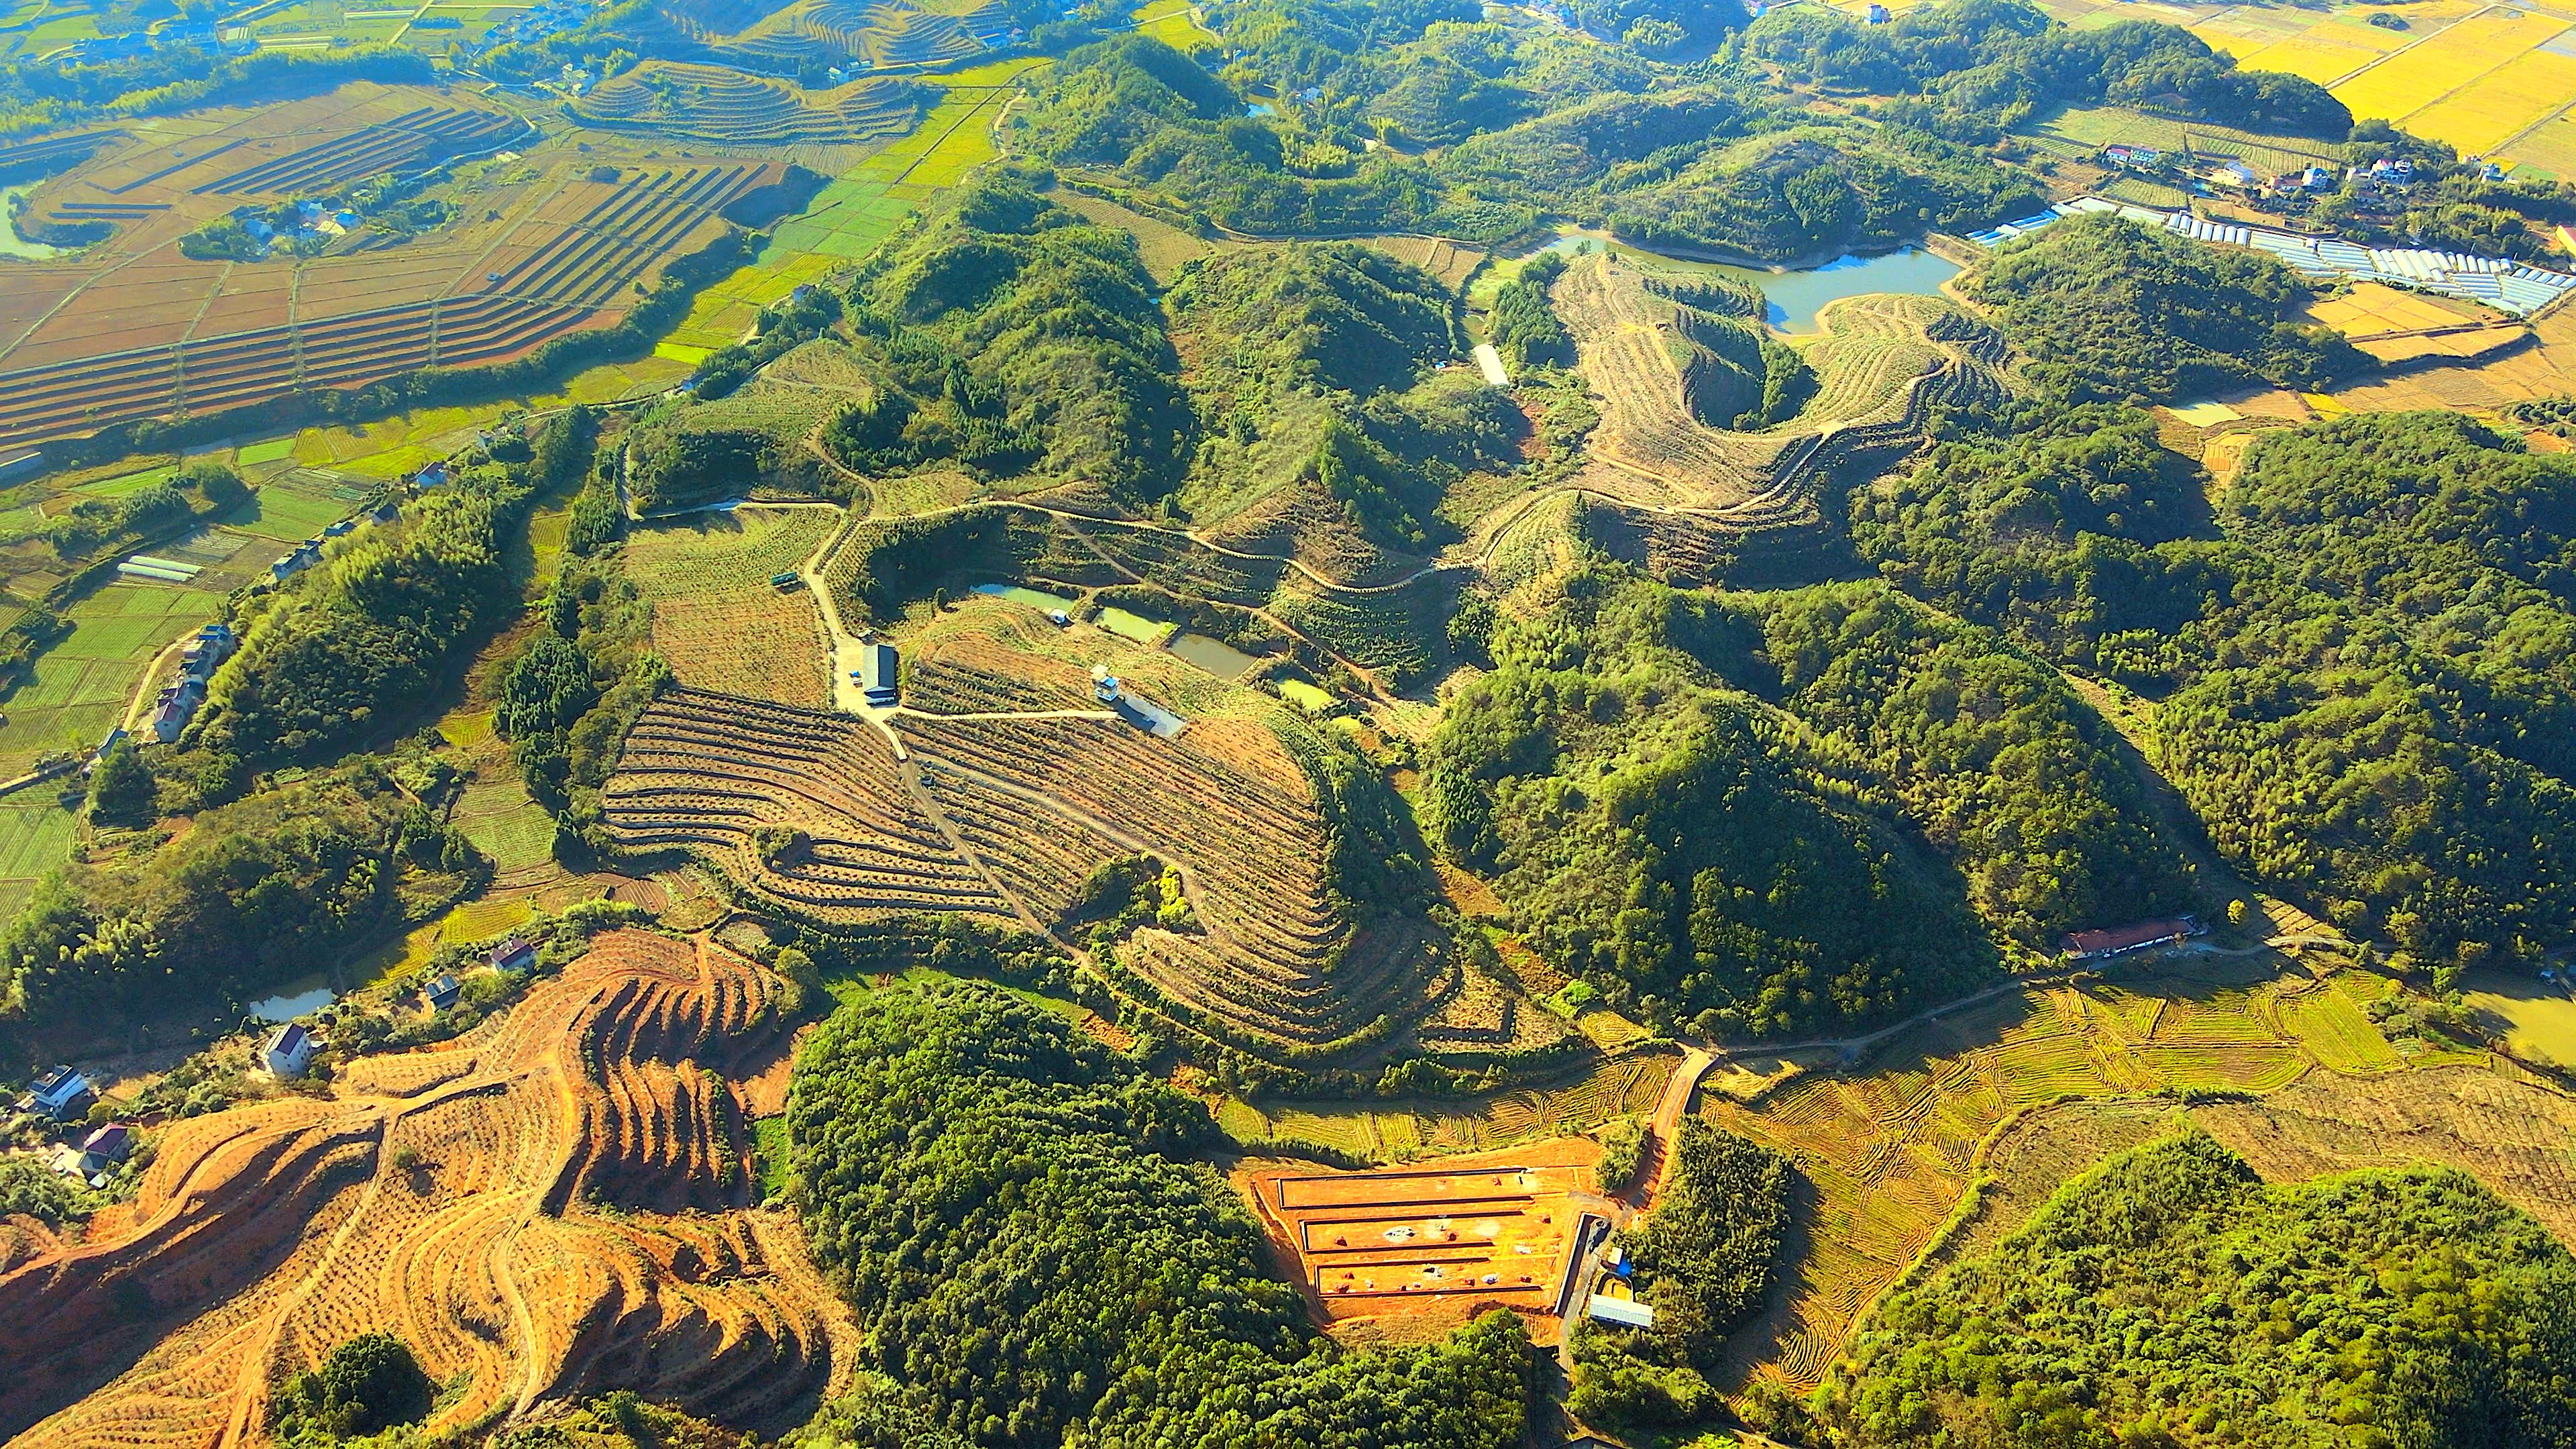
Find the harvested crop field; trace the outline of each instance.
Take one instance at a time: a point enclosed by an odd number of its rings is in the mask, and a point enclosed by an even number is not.
[[[784,1048],[776,977],[723,949],[648,931],[612,932],[505,1015],[444,1046],[351,1062],[331,1099],[289,1097],[184,1121],[165,1132],[136,1202],[104,1212],[81,1243],[47,1250],[0,1275],[0,1340],[17,1372],[0,1426],[45,1446],[204,1444],[264,1422],[267,1385],[362,1331],[397,1332],[449,1393],[428,1428],[454,1429],[567,1396],[627,1387],[736,1428],[770,1432],[793,1424],[851,1375],[848,1318],[812,1268],[793,1219],[749,1207],[756,1188],[736,1082],[757,1074]]]
[[[841,526],[838,512],[820,508],[764,509],[745,507],[637,526],[628,535],[625,570],[653,609],[653,646],[684,685],[816,708],[829,700],[828,664],[818,610],[806,588],[772,584],[774,575],[793,572]]]
[[[1258,1151],[1265,1140],[1302,1141],[1385,1161],[1403,1161],[1420,1152],[1489,1152],[1499,1148],[1526,1147],[1595,1130],[1613,1118],[1649,1116],[1659,1104],[1680,1058],[1668,1048],[1594,1059],[1571,1079],[1540,1083],[1472,1101],[1380,1101],[1364,1104],[1336,1101],[1269,1101],[1258,1107],[1238,1098],[1223,1098],[1216,1106],[1220,1124],[1249,1150]]]
[[[2209,961],[2169,966],[2199,974],[2033,989],[1963,1009],[1915,1030],[1876,1054],[1864,1072],[1800,1074],[1746,1104],[1705,1094],[1698,1110],[1708,1121],[1789,1153],[1814,1192],[1795,1209],[1810,1248],[1784,1298],[1732,1343],[1736,1374],[1774,1373],[1796,1384],[1814,1384],[1865,1307],[1913,1262],[1980,1172],[2008,1173],[2026,1155],[2035,1183],[2006,1182],[1999,1201],[2027,1204],[2062,1180],[2073,1142],[2098,1138],[2108,1150],[2133,1138],[2135,1103],[2151,1099],[2168,1111],[2174,1091],[2253,1093],[2269,1104],[2323,1094],[2338,1102],[2406,1103],[2447,1090],[2460,1060],[2383,1039],[2359,1009],[2368,982]],[[2504,1081],[2483,1067],[2466,1075]]]
[[[2191,1118],[2249,1160],[2267,1179],[2282,1181],[2355,1168],[2429,1162],[2461,1168],[2543,1223],[2563,1244],[2576,1245],[2576,1098],[2518,1072],[2473,1063],[2411,1072],[2400,1090],[2335,1076],[2318,1075],[2258,1101],[2217,1103],[2192,1109]]]
[[[1557,1324],[1571,1252],[1587,1210],[1606,1220],[1612,1208],[1592,1191],[1591,1168],[1599,1149],[1587,1139],[1566,1138],[1522,1149],[1450,1158],[1415,1168],[1342,1173],[1301,1162],[1250,1159],[1233,1174],[1236,1187],[1250,1200],[1281,1261],[1294,1264],[1297,1283],[1318,1315],[1334,1326],[1366,1320],[1412,1335],[1436,1332],[1497,1305],[1512,1308],[1544,1336]]]
[[[37,185],[27,199],[30,225],[103,229],[107,236],[76,256],[11,267],[10,303],[0,307],[0,445],[15,447],[181,410],[200,415],[260,403],[297,388],[352,388],[429,366],[456,367],[506,362],[571,332],[616,325],[668,263],[707,247],[737,221],[765,219],[789,199],[788,171],[780,162],[687,160],[637,167],[600,166],[485,96],[437,87],[352,83],[325,94],[262,107],[209,109],[167,119]],[[508,159],[466,161],[435,189],[455,218],[396,245],[366,222],[314,239],[319,255],[278,252],[256,262],[186,258],[179,242],[195,228],[245,205],[270,206],[289,196],[329,195],[367,177],[497,151]]]

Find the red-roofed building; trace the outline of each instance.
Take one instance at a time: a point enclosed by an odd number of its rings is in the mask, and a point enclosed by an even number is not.
[[[2156,946],[2174,943],[2202,933],[2203,927],[2190,915],[2139,922],[2112,928],[2073,932],[2062,938],[2063,955],[2071,961],[2105,959]]]

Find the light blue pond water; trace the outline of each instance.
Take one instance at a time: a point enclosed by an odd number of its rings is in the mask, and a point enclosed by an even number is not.
[[[1962,270],[1958,265],[1916,246],[1870,257],[1848,255],[1811,269],[1777,272],[1671,257],[1613,244],[1617,252],[1648,258],[1659,268],[1719,276],[1758,287],[1769,301],[1767,321],[1783,333],[1810,333],[1817,330],[1816,314],[1826,304],[1841,297],[1875,294],[1938,294],[1942,285]],[[1561,237],[1549,249],[1569,252],[1602,246],[1597,238]]]

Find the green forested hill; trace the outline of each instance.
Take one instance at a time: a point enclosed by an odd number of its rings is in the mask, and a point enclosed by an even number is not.
[[[1150,280],[1129,237],[1085,223],[1007,174],[973,181],[903,237],[871,255],[848,290],[851,341],[873,388],[830,427],[826,444],[842,464],[867,475],[948,462],[993,477],[1033,471],[1091,481],[1132,504],[1158,497],[1174,486],[1193,422]]]
[[[2294,320],[2311,293],[2297,275],[2268,255],[2202,244],[2108,214],[2071,217],[2022,243],[2007,246],[1965,280],[1965,293],[1992,313],[2029,355],[2033,378],[2074,400],[2142,398],[2168,402],[2259,379],[2285,386],[2310,386],[2367,364],[2337,333]]]
[[[1774,260],[1910,240],[1930,229],[1959,231],[2036,208],[2044,198],[2031,176],[1996,161],[1987,144],[2046,106],[2114,102],[2242,126],[2342,138],[2352,119],[2321,87],[2290,76],[2244,72],[2184,29],[2142,20],[2079,33],[2014,0],[1952,0],[1871,28],[1817,7],[1779,7],[1735,37],[1744,17],[1727,6],[1640,1],[1573,6],[1580,32],[1487,22],[1472,5],[1259,2],[1212,10],[1228,58],[1216,76],[1154,40],[1126,35],[1072,53],[1012,128],[1030,154],[1239,230],[1274,235],[1419,230],[1484,244],[1510,240],[1552,212],[1642,242],[1718,248]],[[1782,90],[1779,80],[1892,98],[1869,108],[1809,108]],[[1252,97],[1283,98],[1248,116]]]
[[[1434,512],[1445,489],[1471,470],[1508,471],[1518,463],[1512,440],[1527,426],[1506,397],[1463,369],[1433,372],[1461,352],[1446,287],[1419,270],[1357,243],[1319,243],[1237,253],[1191,264],[1166,297],[1175,328],[1193,361],[1188,377],[1202,417],[1202,442],[1180,501],[1203,523],[1220,524],[1256,507],[1264,514],[1296,509],[1301,495],[1320,503],[1307,517],[1343,521],[1375,549],[1418,552],[1441,526]]]
[[[1490,641],[1496,667],[1455,696],[1429,748],[1428,795],[1444,848],[1499,873],[1500,887],[1543,951],[1566,970],[1590,974],[1652,1018],[1709,1033],[1810,1033],[1868,1020],[1972,979],[1993,961],[1954,872],[1906,847],[1885,819],[1857,804],[1755,700],[1723,680],[1759,674],[1760,627],[1719,601],[1672,592],[1600,560],[1517,596]],[[1893,918],[1911,923],[1901,936],[1880,929]]]
[[[2314,81],[2273,72],[2240,71],[2234,58],[2180,27],[2141,19],[2076,29],[2052,23],[2039,9],[2007,0],[1959,0],[1909,11],[1888,24],[1870,25],[1823,6],[1777,6],[1747,29],[1746,52],[1797,78],[1840,88],[1915,95],[1945,131],[2015,121],[2054,105],[2128,104],[2257,131],[2280,132],[2341,141],[2354,123],[2350,112]]]
[[[1817,732],[1824,753],[1889,790],[1907,819],[1962,869],[1971,901],[1990,925],[2032,946],[2050,950],[2064,931],[2188,909],[2195,897],[2181,851],[2169,841],[2106,725],[2047,667],[1985,630],[1950,621],[1877,586],[1824,586],[1774,598],[1762,605],[1768,658],[1780,675],[1784,706]]]
[[[998,987],[962,982],[919,990],[880,991],[836,1013],[799,1050],[788,1110],[798,1202],[818,1258],[867,1330],[870,1361],[902,1386],[873,1413],[917,1414],[982,1446],[1267,1444],[1286,1449],[1484,1449],[1517,1441],[1524,1422],[1530,1348],[1517,1318],[1497,1311],[1435,1346],[1347,1353],[1308,1337],[1295,1292],[1260,1269],[1261,1236],[1230,1187],[1179,1156],[1220,1140],[1204,1106]]]
[[[1816,1400],[1821,1442],[1854,1448],[1920,1444],[2246,1446],[2263,1449],[2321,1446],[2555,1446],[2576,1439],[2576,1261],[2538,1225],[2458,1171],[2426,1168],[2357,1172],[2301,1184],[2264,1185],[2236,1155],[2197,1133],[2140,1147],[2077,1177],[1999,1246],[1890,1297],[1856,1337]]]
[[[2260,439],[2213,520],[2202,522],[2170,463],[2148,451],[2141,417],[2077,412],[2015,437],[1954,445],[1854,498],[1854,538],[1892,580],[1970,617],[2007,626],[2047,654],[2108,673],[2160,699],[2152,715],[2154,756],[2233,863],[2349,926],[2395,941],[2412,961],[2447,967],[2537,956],[2576,929],[2576,799],[2567,640],[2576,636],[2576,462],[2532,453],[2463,416],[2435,413],[2358,416]]]

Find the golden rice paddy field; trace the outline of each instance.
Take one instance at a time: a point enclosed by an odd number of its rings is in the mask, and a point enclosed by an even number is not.
[[[2512,1093],[2539,1092],[2529,1075],[2491,1058],[2385,1036],[2367,1011],[2392,986],[2373,974],[2290,968],[2274,956],[2233,962],[2207,957],[2137,981],[2037,988],[1975,1007],[1906,1034],[1854,1070],[1794,1073],[1754,1099],[1703,1091],[1698,1110],[1708,1121],[1790,1153],[1809,1188],[1796,1209],[1808,1251],[1789,1290],[1732,1345],[1738,1384],[1772,1373],[1804,1386],[1815,1383],[1866,1306],[1914,1265],[1981,1177],[2001,1176],[1997,1191],[2039,1197],[2068,1173],[2014,1168],[2015,1145],[2034,1119],[2087,1103],[2084,1154],[2121,1146],[2182,1105],[2177,1094],[2275,1094],[2307,1082],[2370,1084],[2366,1098],[2431,1097],[2435,1078],[2510,1076]],[[2048,1161],[2080,1155],[2062,1142]]]
[[[2323,16],[2292,8],[2204,7],[2186,23],[2214,47],[2233,54],[2243,67],[2295,74],[2327,86],[2360,119],[2387,119],[2416,134],[2449,143],[2465,155],[2482,155],[2554,175],[2576,174],[2576,125],[2566,114],[2576,99],[2576,9],[2435,0],[2428,4],[2351,6]],[[2134,14],[2150,6],[2085,6],[2083,16],[2113,10]],[[2403,29],[2372,25],[2370,16],[2385,13],[2403,18]]]

